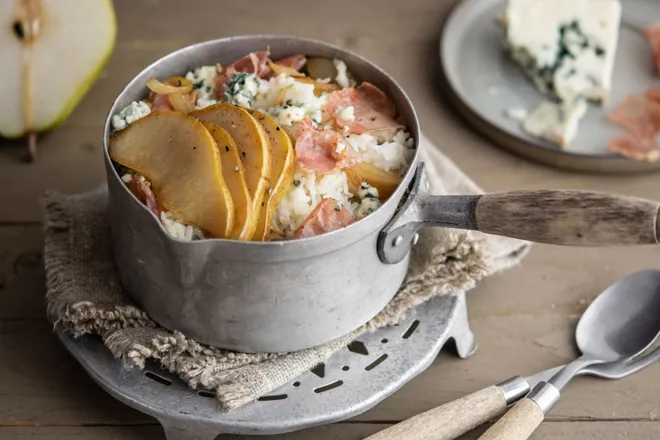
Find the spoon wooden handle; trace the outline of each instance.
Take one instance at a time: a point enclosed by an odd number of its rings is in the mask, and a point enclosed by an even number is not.
[[[536,402],[528,398],[525,398],[520,401],[502,417],[479,438],[479,440],[527,440],[544,419],[544,413]]]
[[[500,415],[505,411],[507,404],[504,394],[498,386],[494,385],[425,412],[397,424],[370,436],[366,440],[452,440],[473,429],[488,420]]]
[[[565,190],[518,190],[481,195],[477,201],[474,212],[477,229],[483,232],[537,242],[561,245],[586,246],[658,244],[658,213],[660,203],[639,198],[596,192]]]

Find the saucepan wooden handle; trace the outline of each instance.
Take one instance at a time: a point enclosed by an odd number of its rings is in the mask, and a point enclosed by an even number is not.
[[[474,218],[477,229],[483,232],[537,242],[562,245],[585,246],[658,244],[658,213],[660,203],[640,198],[596,192],[568,190],[517,190],[487,194],[479,196],[474,207]]]
[[[479,440],[527,440],[532,434],[544,419],[544,413],[536,402],[527,397],[520,401],[502,417],[479,438]]]
[[[432,409],[392,426],[369,437],[365,440],[452,440],[473,429],[486,421],[503,413],[507,405],[504,395],[499,387],[494,385],[441,406]]]
[[[405,200],[395,215],[379,234],[377,251],[382,262],[394,265],[405,258],[416,241],[416,234],[421,227],[434,226],[473,230],[535,242],[575,246],[605,246],[658,244],[658,214],[660,203],[640,198],[599,192],[568,190],[518,190],[478,195],[448,195],[441,196],[430,194],[424,163],[420,165]]]

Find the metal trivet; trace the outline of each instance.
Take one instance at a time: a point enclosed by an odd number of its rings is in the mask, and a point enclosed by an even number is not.
[[[362,337],[337,353],[325,363],[259,400],[229,413],[221,412],[212,392],[191,389],[176,376],[162,369],[154,362],[142,370],[134,369],[126,370],[97,337],[86,336],[76,339],[57,327],[57,333],[63,344],[99,385],[114,397],[128,405],[154,417],[162,424],[167,440],[212,440],[219,434],[277,434],[344,420],[366,411],[396,391],[430,365],[447,340],[454,339],[459,357],[464,358],[472,354],[476,347],[474,337],[469,327],[465,294],[437,297],[419,307],[400,325],[386,328]]]

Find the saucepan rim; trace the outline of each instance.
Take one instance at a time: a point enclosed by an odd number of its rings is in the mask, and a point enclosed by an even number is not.
[[[144,211],[154,219],[160,229],[159,233],[166,239],[177,245],[192,246],[219,243],[258,248],[265,250],[269,248],[296,247],[305,248],[328,245],[331,249],[344,246],[337,246],[339,241],[347,245],[362,238],[372,232],[383,228],[398,210],[398,206],[408,188],[417,169],[420,155],[420,134],[419,120],[414,107],[404,89],[384,70],[373,62],[352,51],[319,40],[289,35],[267,34],[252,34],[246,35],[232,36],[195,43],[176,50],[152,62],[133,77],[122,89],[113,102],[106,116],[103,133],[103,151],[106,168],[107,179],[116,179],[121,185],[124,195],[131,197]],[[334,51],[344,58],[350,68],[351,61],[366,64],[379,75],[381,80],[397,91],[400,97],[397,108],[399,114],[404,114],[399,107],[403,104],[407,108],[405,112],[411,120],[406,120],[407,131],[413,136],[414,154],[409,166],[398,187],[385,203],[375,212],[356,222],[341,229],[313,237],[263,242],[238,240],[222,238],[208,238],[192,241],[184,241],[168,234],[161,223],[152,212],[147,209],[123,183],[109,156],[108,147],[109,136],[112,131],[112,116],[119,111],[119,103],[127,92],[134,88],[148,73],[167,61],[209,46],[218,46],[240,42],[247,40],[269,40],[271,47],[283,43],[294,41],[317,46]],[[350,241],[346,242],[348,236],[354,237]],[[172,72],[173,75],[181,72]],[[146,91],[146,86],[142,85]]]

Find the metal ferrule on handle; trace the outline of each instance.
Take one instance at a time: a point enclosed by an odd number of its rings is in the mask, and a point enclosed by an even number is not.
[[[545,382],[539,382],[532,390],[527,397],[538,405],[545,416],[554,406],[560,398],[560,391],[552,384]]]
[[[502,393],[506,402],[507,406],[511,405],[515,403],[530,392],[530,385],[522,376],[516,376],[497,384],[497,385]]]

